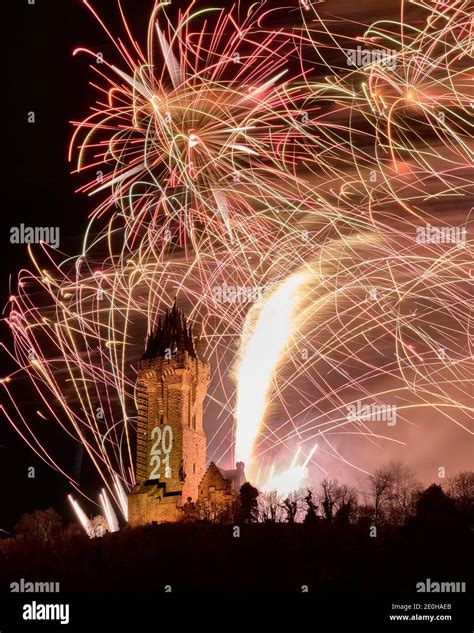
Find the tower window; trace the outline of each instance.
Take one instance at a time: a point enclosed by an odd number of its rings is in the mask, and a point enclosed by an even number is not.
[[[197,473],[196,472],[196,465],[194,462],[193,467],[193,474]]]
[[[162,425],[164,420],[164,416],[162,412],[160,415],[160,425]]]

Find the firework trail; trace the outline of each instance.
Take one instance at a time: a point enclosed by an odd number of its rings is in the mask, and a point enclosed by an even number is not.
[[[417,218],[437,217],[432,212],[434,202],[455,200],[471,207],[473,193],[472,184],[473,149],[472,136],[472,15],[469,2],[430,3],[414,2],[409,5],[402,1],[400,5],[401,21],[377,20],[355,38],[331,32],[319,12],[319,5],[314,5],[314,20],[306,19],[307,13],[303,10],[302,50],[309,46],[321,61],[326,80],[310,82],[319,104],[327,103],[334,118],[332,125],[329,116],[318,132],[326,137],[330,151],[323,150],[324,161],[315,168],[309,163],[307,167],[314,172],[318,184],[344,212],[369,214],[376,230],[384,230],[387,224],[401,212]]]
[[[80,190],[104,198],[92,213],[79,257],[68,259],[44,246],[31,251],[32,269],[21,271],[6,314],[14,345],[2,344],[19,369],[3,380],[6,418],[41,459],[65,475],[76,490],[85,493],[48,444],[48,425],[57,426],[81,445],[103,481],[102,505],[112,524],[111,502],[126,517],[125,491],[134,484],[135,368],[146,338],[175,296],[199,328],[213,372],[205,417],[216,422],[208,437],[208,458],[218,462],[236,453],[250,459],[256,482],[287,492],[302,480],[306,470],[322,471],[342,462],[365,472],[370,466],[354,457],[355,446],[363,444],[376,451],[388,443],[405,443],[405,439],[365,418],[348,418],[348,407],[360,401],[397,405],[398,425],[413,425],[412,412],[426,409],[460,433],[472,434],[472,407],[469,402],[472,253],[469,237],[457,243],[420,243],[417,232],[428,223],[468,227],[472,157],[469,135],[470,94],[467,79],[470,50],[467,2],[429,6],[416,2],[423,19],[377,22],[361,32],[358,40],[332,31],[334,22],[303,3],[300,23],[289,29],[269,26],[278,11],[264,2],[248,11],[197,8],[194,2],[174,22],[157,2],[151,15],[146,46],[140,49],[121,10],[126,38],[111,36],[121,60],[93,64],[100,96],[91,115],[77,124],[70,148],[79,172],[94,175]],[[395,67],[376,61],[348,67],[346,52],[354,43],[395,51]],[[266,317],[275,299],[287,289],[296,300],[283,309],[277,343],[269,354],[272,337]],[[40,426],[24,412],[15,387],[25,375],[38,394]],[[258,384],[259,407],[251,402]],[[457,212],[439,213],[455,203]],[[259,366],[258,381],[249,380]]]
[[[305,276],[301,273],[291,276],[265,300],[262,306],[256,305],[249,313],[242,335],[241,354],[237,361],[238,365],[237,376],[238,391],[236,407],[236,459],[249,465],[255,438],[259,431],[260,423],[265,409],[272,376],[278,361],[287,345],[297,305],[296,297],[298,288],[303,282]]]

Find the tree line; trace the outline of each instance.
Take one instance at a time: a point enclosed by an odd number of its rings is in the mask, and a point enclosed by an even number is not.
[[[348,524],[365,523],[371,526],[399,527],[404,525],[427,505],[431,503],[442,512],[453,515],[458,513],[467,519],[471,526],[474,521],[474,471],[464,471],[446,479],[443,485],[433,484],[424,489],[411,468],[399,462],[391,462],[377,470],[368,477],[366,488],[361,490],[354,486],[341,483],[335,479],[324,478],[316,487],[297,490],[284,497],[275,491],[260,492],[250,484],[244,484],[240,492],[236,518],[240,518],[245,522],[284,523],[315,523],[321,520],[328,524]],[[220,519],[217,507],[214,520]]]
[[[424,488],[411,469],[400,462],[391,462],[377,470],[367,478],[367,486],[362,489],[325,477],[314,487],[303,488],[284,496],[275,491],[261,492],[249,482],[242,486],[239,494],[232,505],[211,499],[196,505],[193,512],[186,514],[185,521],[227,524],[267,523],[346,525],[350,524],[381,528],[394,528],[403,526],[411,519],[430,510],[440,517],[462,517],[470,526],[474,525],[474,471],[464,471],[446,479],[443,485],[433,484]],[[25,514],[21,517],[14,529],[14,538],[47,542],[55,539],[61,532],[63,536],[79,534],[82,530],[76,523],[65,527],[59,514],[52,508]],[[92,517],[91,525],[94,529],[94,536],[103,536],[107,531],[107,523],[102,515]]]

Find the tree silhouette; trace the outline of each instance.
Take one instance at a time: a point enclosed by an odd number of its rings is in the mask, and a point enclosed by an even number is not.
[[[252,486],[248,481],[241,486],[239,495],[240,507],[239,515],[242,522],[247,523],[256,522],[258,519],[258,499],[259,493],[258,489]]]
[[[281,520],[282,508],[282,499],[276,490],[273,490],[260,494],[259,499],[259,513],[262,521],[266,523],[274,523]]]
[[[288,496],[283,502],[283,509],[286,514],[286,522],[291,523],[295,523],[296,515],[298,511],[298,498],[294,496]]]
[[[304,523],[309,525],[313,524],[318,521],[317,510],[318,506],[314,503],[313,498],[313,494],[310,488],[307,489],[307,494],[304,498],[307,506],[307,510],[306,514],[304,518]]]
[[[378,469],[369,477],[370,485],[370,492],[374,509],[374,523],[379,524],[385,522],[394,525],[403,525],[409,516],[413,515],[418,494],[421,488],[420,484],[416,479],[412,470],[400,462],[393,461]]]
[[[15,533],[28,539],[46,542],[50,541],[58,536],[62,523],[61,518],[53,508],[49,508],[45,510],[38,510],[32,513],[23,514],[15,527]]]
[[[333,480],[329,480],[325,479],[321,483],[320,501],[323,509],[324,518],[330,523],[334,522],[333,521],[334,515],[334,507],[336,503],[337,499],[338,491],[338,485],[337,481]]]
[[[389,467],[385,467],[376,470],[373,475],[369,477],[370,483],[370,490],[373,502],[374,510],[374,521],[375,525],[379,524],[383,517],[385,507],[390,497],[393,481],[392,473]]]
[[[471,524],[474,522],[474,472],[470,471],[464,471],[447,480],[447,488],[448,494],[454,501],[458,509],[465,514]]]
[[[358,498],[356,489],[345,484],[338,487],[336,498],[336,504],[337,508],[335,514],[334,519],[339,525],[352,523],[355,519],[357,512],[358,502]]]
[[[324,517],[329,523],[333,523],[337,517],[339,523],[352,522],[355,516],[358,503],[357,498],[358,497],[356,489],[345,484],[341,485],[335,480],[325,480],[321,481],[319,498],[322,508]]]
[[[416,519],[434,525],[440,521],[444,521],[448,517],[456,516],[456,509],[454,501],[445,493],[440,485],[432,484],[420,493],[416,505]]]

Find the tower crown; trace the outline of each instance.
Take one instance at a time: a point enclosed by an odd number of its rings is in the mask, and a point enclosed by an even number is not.
[[[190,356],[197,359],[198,357],[192,330],[192,326],[187,324],[187,320],[185,314],[177,307],[176,298],[171,309],[166,310],[163,320],[159,319],[155,332],[150,334],[147,338],[145,350],[141,360],[163,357],[170,352],[173,354],[186,351]]]

